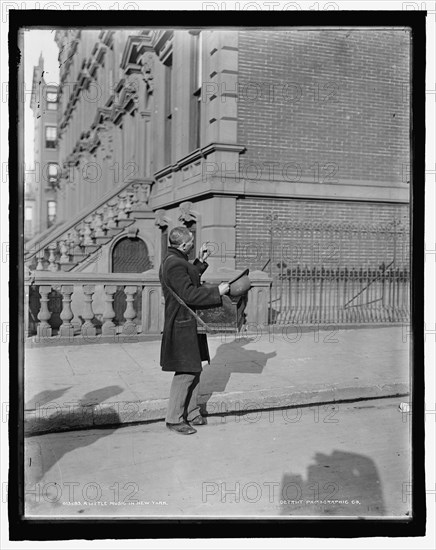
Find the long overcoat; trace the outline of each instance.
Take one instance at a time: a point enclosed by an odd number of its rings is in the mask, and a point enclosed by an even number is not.
[[[160,364],[163,371],[186,372],[201,372],[202,368],[201,361],[210,361],[207,339],[205,334],[197,334],[197,321],[187,309],[177,301],[167,287],[168,286],[192,309],[219,306],[222,302],[218,286],[202,286],[200,282],[201,274],[207,269],[208,264],[197,259],[194,263],[190,263],[186,254],[173,247],[169,247],[167,255],[160,268],[159,275],[165,300],[165,315],[161,349]]]

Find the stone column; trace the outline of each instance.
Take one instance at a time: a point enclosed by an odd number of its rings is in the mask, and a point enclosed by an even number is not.
[[[74,291],[74,285],[62,285],[61,288],[62,298],[62,311],[60,317],[63,322],[59,330],[59,335],[62,337],[73,337],[74,333],[74,329],[71,321],[74,315],[71,309],[71,296]]]
[[[201,227],[200,232],[197,236],[197,243],[198,249],[203,242],[208,242],[213,254],[207,260],[209,266],[207,275],[215,273],[218,269],[223,267],[231,269],[235,269],[235,265],[236,231],[235,227],[236,221],[236,197],[228,196],[217,196],[210,199],[205,200],[195,205],[199,210],[201,214]]]
[[[96,329],[92,322],[93,317],[94,319],[94,314],[92,306],[92,298],[95,291],[95,285],[83,285],[84,300],[83,313],[82,315],[85,321],[81,329],[82,334],[85,338],[91,336],[96,336]]]
[[[105,299],[105,306],[103,314],[103,318],[104,322],[102,328],[102,335],[107,336],[114,336],[116,333],[116,327],[112,320],[115,316],[115,312],[113,308],[114,295],[117,289],[116,285],[104,285]]]
[[[264,326],[268,324],[268,313],[270,294],[271,280],[267,274],[261,271],[253,271],[249,273],[252,286],[248,294],[248,300],[246,309],[247,321],[249,323],[254,323],[260,326]]]
[[[48,246],[49,252],[50,250],[49,259],[49,263],[48,270],[52,272],[54,272],[58,271],[58,265],[56,261],[55,252],[57,248],[57,244],[58,243],[54,242]]]
[[[136,325],[133,320],[136,316],[136,312],[133,306],[134,296],[138,289],[138,286],[125,286],[124,291],[126,295],[126,309],[124,313],[124,317],[126,320],[123,326],[123,334],[130,335],[136,335],[137,332]]]
[[[160,332],[163,327],[163,311],[164,304],[163,304],[161,287],[155,283],[150,283],[146,282],[143,288],[142,295],[142,333],[146,333],[155,334]],[[153,272],[148,272],[151,277],[154,274],[158,278],[158,271]]]
[[[206,55],[204,66],[205,72],[203,73],[207,78],[207,89],[202,90],[202,104],[206,121],[206,126],[203,130],[205,139],[204,143],[218,142],[231,143],[237,143],[237,93],[238,71],[238,32],[229,30],[218,30],[211,32],[204,32],[204,51]]]
[[[52,330],[48,322],[51,317],[51,313],[48,308],[48,303],[49,299],[48,296],[52,289],[51,285],[39,285],[40,301],[41,305],[40,310],[37,316],[40,321],[37,327],[37,336],[41,338],[50,337],[52,336]]]

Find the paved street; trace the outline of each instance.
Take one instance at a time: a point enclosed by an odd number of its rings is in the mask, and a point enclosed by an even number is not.
[[[198,434],[183,436],[169,431],[161,421],[148,424],[62,433],[53,433],[27,438],[25,464],[27,514],[54,516],[128,516],[141,517],[164,516],[179,517],[276,516],[406,516],[410,507],[408,480],[410,473],[409,417],[398,411],[399,402],[408,398],[392,398],[298,408],[258,411],[243,415],[209,417],[209,426],[198,427]]]

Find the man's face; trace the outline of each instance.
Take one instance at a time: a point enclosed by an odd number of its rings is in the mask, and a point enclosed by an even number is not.
[[[191,251],[194,246],[194,237],[191,233],[191,237],[190,238],[185,244],[184,252],[187,254]]]

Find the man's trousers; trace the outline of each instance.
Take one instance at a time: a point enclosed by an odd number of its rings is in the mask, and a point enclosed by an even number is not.
[[[177,424],[186,421],[191,421],[200,414],[200,409],[197,403],[198,391],[199,391],[200,373],[177,373],[176,371],[171,384],[168,408],[166,418],[166,423]]]

